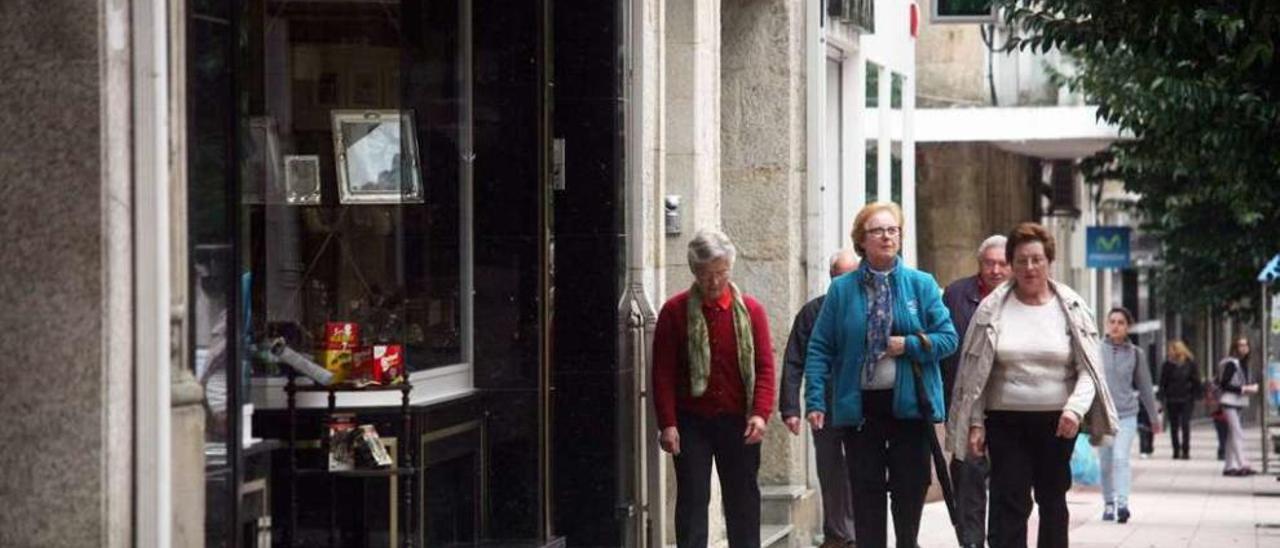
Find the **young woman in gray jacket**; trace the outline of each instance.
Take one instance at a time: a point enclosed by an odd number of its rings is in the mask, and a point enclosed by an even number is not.
[[[1106,320],[1106,338],[1101,347],[1102,360],[1108,385],[1119,421],[1119,429],[1113,445],[1099,447],[1098,451],[1105,507],[1102,520],[1125,523],[1131,518],[1131,512],[1128,503],[1131,481],[1130,455],[1133,441],[1137,433],[1139,408],[1144,408],[1151,420],[1153,433],[1159,433],[1162,423],[1156,406],[1150,370],[1146,365],[1142,351],[1128,340],[1128,334],[1132,319],[1131,313],[1122,306],[1109,310]]]

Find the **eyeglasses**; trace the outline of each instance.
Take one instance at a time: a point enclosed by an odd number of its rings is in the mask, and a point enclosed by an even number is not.
[[[1004,268],[1008,266],[1008,262],[1001,260],[987,260],[985,259],[980,261],[981,268],[988,270],[992,270],[998,268]]]
[[[1024,269],[1031,267],[1035,267],[1038,268],[1043,267],[1048,263],[1048,259],[1043,256],[1033,256],[1031,257],[1023,257],[1015,259],[1012,264],[1016,267]]]
[[[730,271],[726,269],[717,271],[707,270],[702,270],[695,273],[695,280],[702,282],[715,282],[728,280]]]
[[[879,227],[865,230],[865,234],[875,238],[881,238],[886,236],[891,237],[896,237],[900,235],[901,231],[900,227],[894,226],[887,227]]]

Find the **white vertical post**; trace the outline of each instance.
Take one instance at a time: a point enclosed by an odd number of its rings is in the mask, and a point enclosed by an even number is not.
[[[167,0],[146,0],[134,3],[131,11],[133,57],[133,141],[135,213],[133,231],[135,238],[135,319],[136,349],[135,402],[136,478],[135,541],[137,546],[163,548],[170,545],[172,515],[170,489],[170,383],[169,282],[169,93]]]
[[[1261,432],[1262,468],[1263,473],[1269,473],[1269,455],[1268,422],[1270,401],[1268,393],[1271,379],[1269,377],[1269,339],[1271,322],[1269,296],[1269,283],[1265,282],[1261,284],[1261,298],[1262,314],[1260,347],[1261,361],[1261,392],[1260,419],[1259,423]]]
[[[851,103],[847,109],[846,120],[851,133],[845,145],[846,157],[852,171],[851,177],[845,180],[845,184],[853,183],[842,196],[841,211],[842,226],[846,232],[851,224],[855,212],[865,205],[868,186],[876,183],[866,179],[867,141],[866,118],[868,114],[866,104],[867,58],[859,41],[859,47],[852,54],[852,69],[846,82],[851,93],[850,98]],[[847,233],[841,237],[842,247],[851,247],[852,243]]]
[[[882,202],[891,200],[891,123],[891,84],[893,72],[887,65],[878,65],[877,92],[878,129],[879,133],[877,137],[877,200]]]
[[[914,132],[915,100],[915,75],[906,75],[904,79],[902,94],[903,98],[901,156],[902,154],[902,206],[905,216],[905,233],[907,237],[903,243],[904,260],[908,266],[915,267],[917,263],[917,256],[916,163]]]
[[[821,24],[821,1],[811,0],[805,3],[805,39],[806,105],[806,184],[805,215],[806,297],[817,296],[825,287],[826,267],[824,263],[823,234],[826,225],[823,221],[823,197],[824,169],[835,169],[839,164],[839,158],[824,158],[827,113],[826,108],[826,52]],[[831,188],[829,196],[838,196],[838,188]]]

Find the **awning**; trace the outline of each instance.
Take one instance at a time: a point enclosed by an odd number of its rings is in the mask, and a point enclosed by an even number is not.
[[[1048,159],[1070,159],[1088,156],[1105,148],[1118,139],[1126,138],[1117,127],[1100,121],[1096,118],[1097,108],[1092,106],[1046,106],[1042,107],[988,107],[915,109],[914,139],[918,144],[960,142],[987,142],[1010,152]],[[901,139],[902,122],[900,110],[890,113],[891,139]],[[879,119],[875,109],[867,111],[868,138],[879,134]]]

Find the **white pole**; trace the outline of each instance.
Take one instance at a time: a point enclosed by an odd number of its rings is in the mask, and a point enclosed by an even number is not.
[[[1270,292],[1270,283],[1264,282],[1260,285],[1262,292],[1261,299],[1262,313],[1260,350],[1261,356],[1261,392],[1260,418],[1262,461],[1262,473],[1269,473],[1268,421],[1270,400],[1268,396],[1269,378],[1269,340],[1271,319],[1269,302]]]
[[[826,113],[826,56],[820,12],[823,2],[816,0],[810,0],[805,3],[805,38],[806,106],[806,170],[805,229],[806,299],[818,295],[825,287],[827,266],[824,259],[827,250],[823,248],[823,195],[824,169],[834,169],[840,165],[839,158],[824,158],[825,142],[825,122],[831,113]],[[829,189],[838,197],[838,189]]]
[[[134,137],[133,141],[135,209],[133,232],[135,236],[135,323],[136,479],[135,540],[137,547],[164,548],[170,546],[171,532],[170,368],[169,219],[169,82],[167,0],[134,2],[131,15],[133,31]]]

